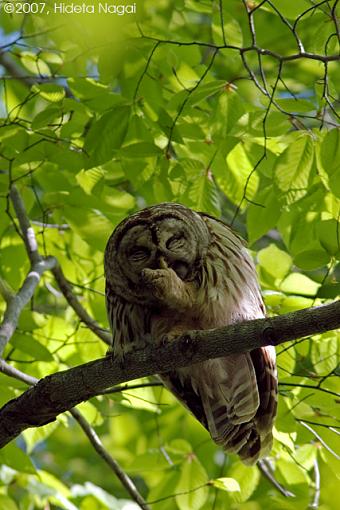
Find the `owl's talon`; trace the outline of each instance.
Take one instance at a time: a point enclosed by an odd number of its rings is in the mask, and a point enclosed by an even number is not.
[[[149,334],[145,334],[138,343],[138,348],[143,350],[147,348],[154,343],[153,340],[152,336]]]
[[[122,355],[118,358],[118,360],[119,366],[121,370],[124,370],[125,366],[125,358],[124,354]]]

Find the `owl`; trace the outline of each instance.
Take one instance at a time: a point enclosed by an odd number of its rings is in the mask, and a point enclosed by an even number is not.
[[[105,250],[106,302],[108,316],[113,335],[113,355],[120,357],[138,346],[143,339],[150,339],[154,342],[168,341],[186,331],[217,328],[241,321],[265,317],[265,311],[253,262],[240,237],[223,222],[203,213],[198,213],[182,205],[173,203],[161,203],[133,214],[119,224],[110,237]],[[252,464],[270,452],[272,441],[272,428],[277,406],[277,374],[274,348],[269,346],[242,353],[207,361],[159,374],[165,385],[192,413],[210,433],[213,440],[227,452],[236,453],[245,464]]]

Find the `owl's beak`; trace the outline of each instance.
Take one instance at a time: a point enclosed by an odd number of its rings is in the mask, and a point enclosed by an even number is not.
[[[168,265],[165,260],[164,256],[160,256],[158,260],[159,260],[159,268],[162,269],[168,269]]]

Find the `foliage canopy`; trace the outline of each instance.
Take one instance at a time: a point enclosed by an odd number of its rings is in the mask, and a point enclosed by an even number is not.
[[[339,99],[336,84],[340,83],[338,1],[284,0],[245,1],[237,0],[137,0],[134,14],[117,15],[52,13],[54,3],[47,1],[43,13],[0,15],[0,208],[0,311],[5,312],[6,304],[23,283],[30,266],[9,195],[13,183],[19,188],[35,232],[41,254],[55,256],[81,304],[103,329],[107,327],[104,298],[103,253],[107,238],[117,223],[135,209],[161,201],[175,201],[225,219],[246,238],[255,258],[268,313],[274,315],[319,304],[337,298],[340,288],[340,158]],[[99,434],[106,448],[132,478],[138,489],[153,509],[172,510],[224,509],[253,510],[264,508],[270,496],[271,509],[336,508],[336,488],[339,483],[339,414],[336,397],[339,387],[339,332],[334,331],[278,348],[280,396],[272,460],[276,479],[296,496],[286,500],[253,468],[243,466],[232,456],[225,457],[198,423],[161,387],[149,386],[103,395],[77,407]],[[0,507],[11,509],[53,508],[72,509],[133,509],[138,505],[127,501],[126,491],[94,451],[74,421],[64,414],[56,423],[24,432],[23,439],[0,450]],[[59,290],[53,274],[45,272],[31,302],[20,315],[19,324],[3,354],[5,362],[37,379],[105,354],[107,346],[86,327]],[[1,406],[27,388],[23,381],[0,373],[0,400]]]

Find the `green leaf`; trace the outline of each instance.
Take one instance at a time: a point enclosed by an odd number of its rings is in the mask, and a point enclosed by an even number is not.
[[[218,195],[217,189],[211,175],[205,172],[197,177],[191,186],[189,193],[189,197],[192,202],[193,206],[196,210],[209,213],[215,216],[220,216],[221,212],[220,207],[220,203]]]
[[[134,389],[124,392],[123,397],[122,404],[134,409],[143,409],[143,410],[155,413],[160,413],[159,406],[157,402],[152,388],[146,387],[144,388]]]
[[[278,411],[277,416],[273,430],[273,438],[281,443],[293,453],[295,448],[294,441],[294,436],[291,435],[295,433],[296,427],[296,422],[293,414],[291,408],[290,399],[280,396],[279,398]],[[287,387],[283,386],[279,389],[284,389]],[[286,381],[281,377],[282,382]],[[275,447],[275,440],[274,442],[274,449]]]
[[[285,0],[274,0],[274,5],[283,16],[289,19],[297,19],[298,15],[305,11],[310,7],[309,3],[305,0],[296,0],[293,2],[288,2]],[[277,12],[271,9],[271,11],[277,15]]]
[[[18,510],[18,506],[16,504],[14,500],[7,496],[0,494],[0,508],[2,508],[8,510]]]
[[[25,441],[28,454],[31,454],[35,447],[35,446],[48,438],[59,425],[58,421],[36,428],[30,428],[22,432]]]
[[[319,375],[323,376],[329,374],[334,370],[335,370],[339,363],[339,342],[336,334],[330,334],[330,336],[328,337],[323,336],[319,339],[314,338],[312,345],[311,353],[311,357],[313,364],[314,369]]]
[[[320,285],[312,280],[306,276],[298,273],[294,273],[287,276],[280,286],[281,290],[290,294],[300,294],[308,296],[315,296],[320,286]]]
[[[285,194],[287,203],[289,204],[299,199],[307,194],[313,160],[314,148],[312,138],[308,135],[300,135],[278,158],[275,169],[275,180],[280,190]]]
[[[96,121],[92,124],[88,133],[85,139],[84,149],[88,156],[85,156],[85,167],[89,168],[109,161],[117,150],[121,147],[128,129],[130,113],[130,106],[118,106],[106,112]]]
[[[37,341],[31,336],[18,333],[15,333],[10,343],[17,349],[24,353],[28,354],[36,360],[44,361],[48,362],[49,361],[53,361],[53,357],[47,348],[43,345]]]
[[[313,249],[315,250],[306,250],[301,252],[294,257],[294,264],[298,267],[304,270],[311,270],[319,268],[324,266],[328,264],[330,260],[330,256],[323,250]]]
[[[307,483],[307,473],[297,464],[292,460],[287,460],[282,458],[277,461],[277,467],[279,471],[287,484],[292,485]]]
[[[258,252],[257,257],[260,265],[265,269],[267,273],[271,274],[274,278],[281,279],[285,277],[289,271],[292,265],[292,259],[289,254],[284,251],[279,249],[275,244],[271,244]]]
[[[118,154],[123,157],[130,158],[142,158],[146,157],[159,156],[163,154],[163,151],[159,147],[152,143],[146,142],[139,142],[137,143],[130,144],[126,146],[119,150]]]
[[[225,7],[223,10],[223,21],[224,31],[226,38],[227,44],[233,45],[239,47],[241,47],[243,43],[242,31],[240,25],[235,16],[231,16],[227,9]],[[221,20],[219,11],[216,9],[214,12],[213,23],[212,27],[213,33],[213,39],[216,44],[224,44],[221,27]]]
[[[32,121],[31,125],[33,130],[37,130],[46,127],[50,124],[61,115],[61,112],[59,107],[55,106],[49,106],[37,114]]]
[[[254,199],[254,202],[249,205],[247,209],[247,224],[249,240],[250,244],[251,244],[264,235],[271,229],[275,227],[278,219],[280,216],[280,208],[277,199],[277,197],[272,187],[261,189],[260,187]]]
[[[315,282],[306,276],[298,273],[289,274],[281,284],[280,287],[283,292],[301,295],[312,296],[316,295],[320,285]]]
[[[176,488],[176,502],[180,510],[199,510],[206,503],[208,495],[208,490],[207,486],[208,478],[206,472],[193,453],[190,453],[181,468],[181,476]]]
[[[29,71],[34,74],[42,76],[43,75],[48,76],[52,75],[48,65],[36,54],[32,52],[26,51],[20,52],[20,59],[23,66]]]
[[[64,215],[68,222],[79,236],[91,246],[100,250],[104,250],[108,238],[113,229],[113,225],[107,217],[98,210],[92,210],[82,209],[81,214],[79,214],[79,209],[68,206],[64,210]]]
[[[187,441],[183,439],[175,439],[170,442],[168,449],[168,451],[172,453],[184,455],[189,454],[192,452],[192,448],[191,444]]]
[[[213,116],[210,127],[211,137],[213,141],[222,140],[233,131],[237,129],[237,121],[241,118],[245,111],[244,105],[241,97],[233,90],[227,90],[222,91],[219,96],[213,111]]]
[[[94,484],[91,482],[85,482],[84,486],[79,485],[73,486],[72,493],[74,497],[80,496],[83,497],[87,495],[93,495],[95,499],[101,503],[107,508],[111,510],[123,510],[117,499],[99,486]],[[137,510],[138,507],[133,504],[131,510]]]
[[[297,449],[294,457],[298,465],[303,466],[308,472],[313,466],[316,458],[318,446],[315,444],[306,444],[301,446]]]
[[[104,180],[104,171],[100,168],[95,167],[88,170],[81,170],[76,176],[77,181],[85,192],[89,195],[91,195],[95,187]]]
[[[340,134],[338,129],[333,129],[327,132],[321,144],[321,147],[317,146],[318,149],[317,154],[317,159],[318,169],[323,180],[336,197],[340,198]]]
[[[190,95],[186,105],[195,105],[219,92],[225,85],[225,80],[216,80],[201,85]]]
[[[331,283],[329,284],[325,284],[320,287],[318,291],[317,297],[324,298],[332,299],[337,298],[340,294],[340,283]]]
[[[53,103],[62,101],[62,100],[65,96],[65,90],[62,86],[54,84],[48,83],[44,84],[34,85],[32,89],[33,91],[38,93],[42,98],[48,101]]]
[[[71,78],[68,80],[68,84],[71,90],[78,98],[82,100],[91,99],[98,96],[102,96],[106,92],[109,90],[108,86],[100,83],[92,78]]]
[[[229,492],[240,492],[241,490],[239,483],[233,478],[223,477],[221,478],[215,479],[209,482],[210,484],[219,489],[222,490]]]
[[[159,510],[174,510],[174,505],[173,496],[176,492],[176,488],[180,474],[177,469],[169,472],[164,474],[166,475],[154,486],[150,488],[150,492],[148,494],[148,500],[151,501],[160,500],[159,505],[155,504],[155,508]],[[166,499],[164,498],[169,497]]]
[[[240,492],[230,492],[230,498],[234,501],[238,503],[247,501],[251,496],[255,490],[259,482],[260,475],[258,470],[255,466],[249,467],[242,464],[239,462],[234,464],[228,474],[234,479],[238,482],[240,488]]]
[[[340,222],[332,219],[318,222],[316,229],[319,241],[321,245],[326,251],[330,255],[340,258]]]
[[[239,205],[244,196],[249,200],[253,199],[256,193],[259,181],[259,177],[254,169],[254,166],[249,159],[243,143],[238,143],[228,154],[225,160],[222,156],[215,158],[212,165],[212,169],[219,186],[234,204]]]
[[[36,473],[36,470],[30,458],[19,448],[13,443],[10,443],[4,447],[0,451],[0,464],[4,464],[8,466],[17,471],[32,474]]]
[[[296,362],[296,352],[292,344],[289,349],[289,347],[286,343],[284,349],[280,353],[277,358],[278,369],[282,372],[282,376],[285,377],[290,374],[294,373]]]
[[[299,112],[310,112],[312,113],[315,109],[315,104],[314,104],[310,101],[305,100],[301,99],[290,99],[286,98],[288,99],[277,99],[276,102],[282,109],[293,114]]]

